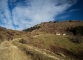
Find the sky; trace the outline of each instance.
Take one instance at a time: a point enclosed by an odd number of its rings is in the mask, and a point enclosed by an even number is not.
[[[0,26],[3,27],[10,29],[17,30],[22,30],[33,26],[37,24],[39,24],[43,22],[55,21],[59,20],[57,21],[64,20],[83,20],[83,0],[0,0]]]

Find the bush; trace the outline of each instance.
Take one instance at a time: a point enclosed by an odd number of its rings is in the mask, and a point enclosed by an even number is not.
[[[60,53],[61,52],[65,53],[64,52],[68,54],[70,52],[68,50],[59,46],[54,44],[54,45],[49,46],[51,47],[51,51],[55,53],[59,53],[58,52]]]
[[[19,40],[19,42],[23,44],[27,44],[27,41],[23,39]]]
[[[35,26],[24,30],[22,31],[30,31],[30,32],[36,29],[39,29],[41,27],[39,26]]]
[[[70,36],[68,37],[70,41],[74,42],[75,43],[79,43],[79,44],[83,42],[82,36],[78,35],[74,35],[76,36]]]
[[[72,32],[74,36],[75,35],[83,35],[83,26],[76,26],[78,27],[73,27],[67,28],[67,32]]]
[[[1,40],[3,38],[1,34],[0,37]]]

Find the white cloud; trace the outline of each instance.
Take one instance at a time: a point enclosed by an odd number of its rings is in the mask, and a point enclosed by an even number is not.
[[[21,0],[17,2],[16,1],[18,0],[9,0],[13,2],[14,3],[11,3],[12,6],[17,5],[13,8],[12,9],[12,17],[11,19],[11,14],[8,4],[8,0],[0,0],[0,12],[2,11],[5,13],[2,14],[0,13],[0,16],[6,17],[4,21],[2,22],[6,21],[5,24],[4,26],[4,24],[0,24],[0,25],[8,28],[20,30],[33,26],[42,22],[52,21],[56,19],[53,18],[60,14],[65,12],[65,10],[72,6],[72,5],[76,3],[77,0]],[[3,20],[5,18],[0,18],[0,20]],[[12,5],[13,4],[15,5]],[[17,26],[19,27],[16,27]]]
[[[72,9],[68,12],[70,13],[80,11],[82,9]]]

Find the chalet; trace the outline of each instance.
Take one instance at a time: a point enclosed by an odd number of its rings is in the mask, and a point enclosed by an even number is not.
[[[66,35],[66,33],[60,34],[62,33],[57,32],[56,35]]]
[[[61,35],[61,34],[57,32],[56,35]]]
[[[66,33],[63,33],[63,35],[66,35]]]

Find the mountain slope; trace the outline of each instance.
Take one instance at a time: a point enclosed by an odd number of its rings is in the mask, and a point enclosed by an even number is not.
[[[12,60],[16,59],[18,60],[22,59],[23,60],[28,60],[26,59],[33,60],[61,60],[59,59],[66,60],[77,60],[75,59],[82,60],[83,58],[83,36],[79,35],[75,35],[69,34],[67,33],[71,32],[76,29],[75,29],[77,26],[77,30],[78,31],[82,32],[82,31],[83,28],[79,28],[81,29],[80,31],[78,27],[79,27],[79,26],[83,27],[83,22],[73,21],[66,21],[62,22],[47,22],[36,25],[28,29],[26,29],[22,31],[20,31],[12,30],[0,27],[0,59],[6,60],[4,59]],[[74,27],[73,29],[74,30],[72,30],[68,31],[67,30],[67,29],[71,29],[72,27]],[[60,35],[56,35],[57,32],[61,34]],[[63,35],[64,32],[67,35]]]
[[[18,48],[16,48],[18,47],[12,44],[12,43],[8,41],[5,41],[1,43],[0,46],[0,60],[33,60],[28,56]]]
[[[45,22],[45,23],[41,23],[41,24],[36,25],[32,27],[31,28],[33,28],[33,30],[30,30],[34,32],[46,32],[46,33],[52,33],[55,34],[57,32],[63,33],[66,32],[66,29],[71,27],[70,27],[83,26],[83,22],[80,21],[79,23],[78,21],[72,21],[72,22],[69,22],[69,21],[63,21],[63,22]],[[26,31],[28,30],[27,28]],[[39,27],[38,29],[37,27]],[[30,29],[30,28],[29,29]],[[34,28],[35,28],[35,29]]]
[[[20,38],[17,38],[11,41],[5,41],[0,44],[0,60],[40,60],[38,59],[43,60],[48,60],[46,59],[51,60],[59,60],[64,58],[62,57],[63,58],[59,57],[58,56],[58,55],[53,56],[53,54],[50,54],[46,52],[46,49],[45,51],[42,49],[40,49],[36,47],[30,45],[22,44],[19,42]],[[16,45],[13,45],[14,44]],[[21,48],[20,49],[20,47],[21,47]],[[50,53],[51,53],[51,52],[50,51]]]

